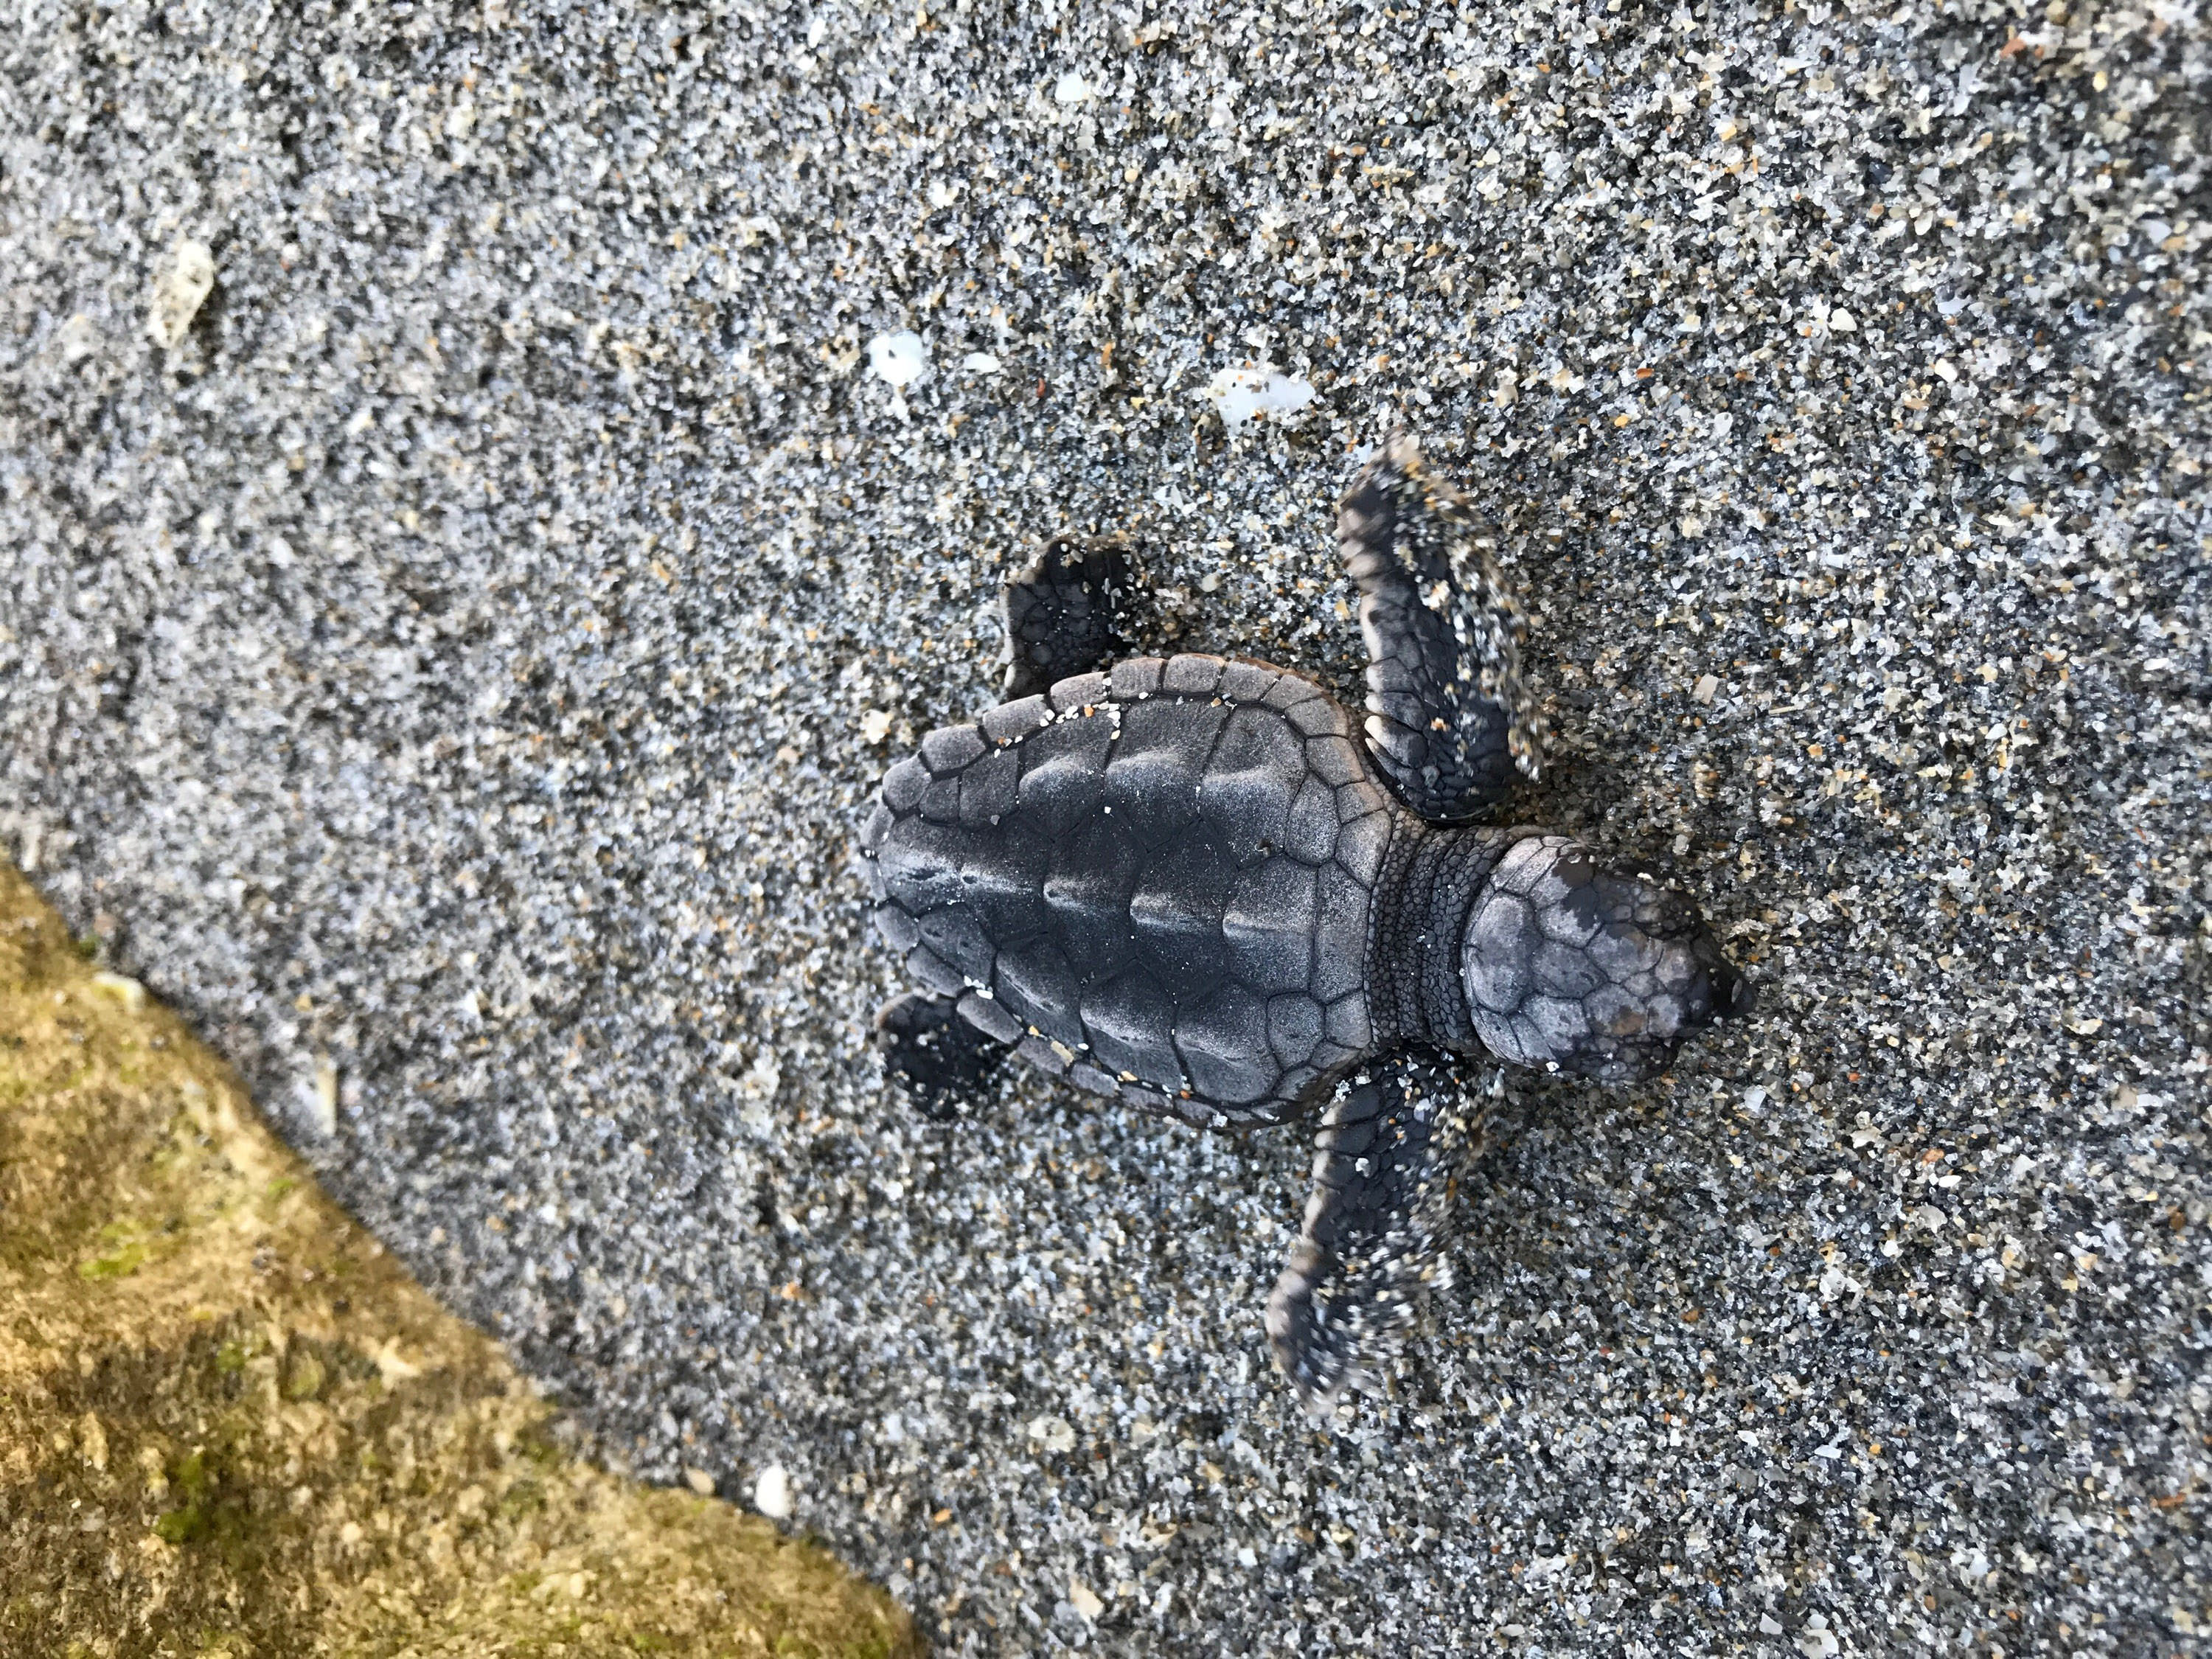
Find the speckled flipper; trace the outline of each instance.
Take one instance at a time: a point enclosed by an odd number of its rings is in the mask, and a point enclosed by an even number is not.
[[[1060,538],[1049,544],[1036,562],[1010,579],[1001,599],[1006,637],[1004,697],[1012,700],[1042,691],[1061,678],[1091,672],[1122,647],[1114,630],[1115,614],[1130,580],[1127,555],[1119,543],[1108,539],[1089,541]]]
[[[874,1030],[884,1058],[886,1075],[898,1084],[922,1115],[939,1122],[950,1119],[981,1089],[1008,1050],[1006,1045],[994,1039],[961,1017],[952,998],[912,991],[888,1001],[875,1016]]]
[[[1475,1146],[1480,1125],[1474,1104],[1450,1071],[1435,1059],[1401,1050],[1357,1070],[1338,1085],[1317,1133],[1314,1183],[1302,1231],[1269,1302],[1265,1322],[1275,1358],[1311,1413],[1322,1416],[1346,1391],[1368,1383],[1391,1340],[1410,1325],[1427,1290],[1446,1282],[1447,1270],[1438,1255],[1447,1234],[1454,1178]]]
[[[1522,615],[1480,540],[1478,525],[1465,498],[1429,471],[1414,441],[1401,434],[1358,475],[1340,505],[1339,544],[1347,568],[1362,592],[1359,619],[1369,657],[1366,731],[1370,752],[1409,805],[1432,822],[1473,818],[1508,788],[1516,770],[1533,780],[1540,765],[1540,731],[1531,698],[1520,677],[1518,647],[1525,629]]]

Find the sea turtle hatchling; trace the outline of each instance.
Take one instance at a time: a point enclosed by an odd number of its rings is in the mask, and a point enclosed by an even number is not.
[[[888,1069],[927,1114],[949,1115],[1006,1051],[1096,1092],[1205,1126],[1316,1122],[1315,1183],[1299,1237],[1269,1301],[1265,1324],[1276,1361],[1317,1414],[1372,1377],[1385,1341],[1410,1323],[1423,1289],[1440,1279],[1453,1179],[1476,1146],[1477,1107],[1455,1078],[1451,1057],[1482,1055],[1624,1083],[1659,1073],[1687,1034],[1749,1006],[1748,989],[1691,904],[1641,877],[1608,873],[1571,836],[1477,823],[1518,774],[1536,777],[1540,733],[1517,668],[1522,617],[1484,549],[1470,507],[1401,435],[1360,472],[1340,505],[1338,532],[1369,656],[1365,726],[1312,680],[1278,666],[1210,655],[1113,658],[1115,612],[1130,577],[1115,544],[1057,543],[1006,588],[1007,700],[971,723],[938,729],[888,772],[860,839],[881,932],[924,989],[895,998],[875,1018]]]

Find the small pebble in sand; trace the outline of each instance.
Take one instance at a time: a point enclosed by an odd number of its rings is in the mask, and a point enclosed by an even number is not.
[[[1315,389],[1304,380],[1284,375],[1265,365],[1225,369],[1217,374],[1200,395],[1217,406],[1224,427],[1233,431],[1256,417],[1291,414],[1313,401]]]
[[[927,347],[919,336],[907,331],[887,335],[878,335],[870,340],[866,348],[871,372],[895,389],[902,389],[922,378],[928,370]]]
[[[774,1520],[787,1520],[794,1510],[794,1495],[789,1475],[782,1465],[772,1463],[763,1469],[756,1479],[753,1494],[754,1506],[763,1515]]]
[[[149,307],[148,333],[155,343],[172,351],[181,344],[193,320],[212,289],[215,275],[213,257],[206,244],[180,237],[155,275]]]

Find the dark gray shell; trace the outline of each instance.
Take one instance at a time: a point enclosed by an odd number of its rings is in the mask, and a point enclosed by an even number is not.
[[[920,983],[957,1000],[961,1014],[1040,1066],[1093,1089],[1203,1121],[1215,1112],[1249,1123],[1288,1116],[1324,1091],[1369,1045],[1371,1022],[1364,981],[1371,898],[1397,810],[1368,769],[1350,714],[1312,682],[1278,669],[1207,655],[1130,660],[988,711],[978,724],[937,730],[884,777],[879,803],[862,834],[880,929]]]

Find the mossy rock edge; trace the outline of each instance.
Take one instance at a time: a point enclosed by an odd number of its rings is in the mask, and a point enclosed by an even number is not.
[[[0,1654],[281,1659],[294,1656],[789,1655],[888,1659],[923,1651],[906,1613],[824,1553],[720,1501],[638,1486],[574,1459],[558,1443],[555,1415],[489,1340],[443,1310],[330,1200],[258,1118],[234,1074],[127,981],[98,972],[18,872],[0,862]]]

